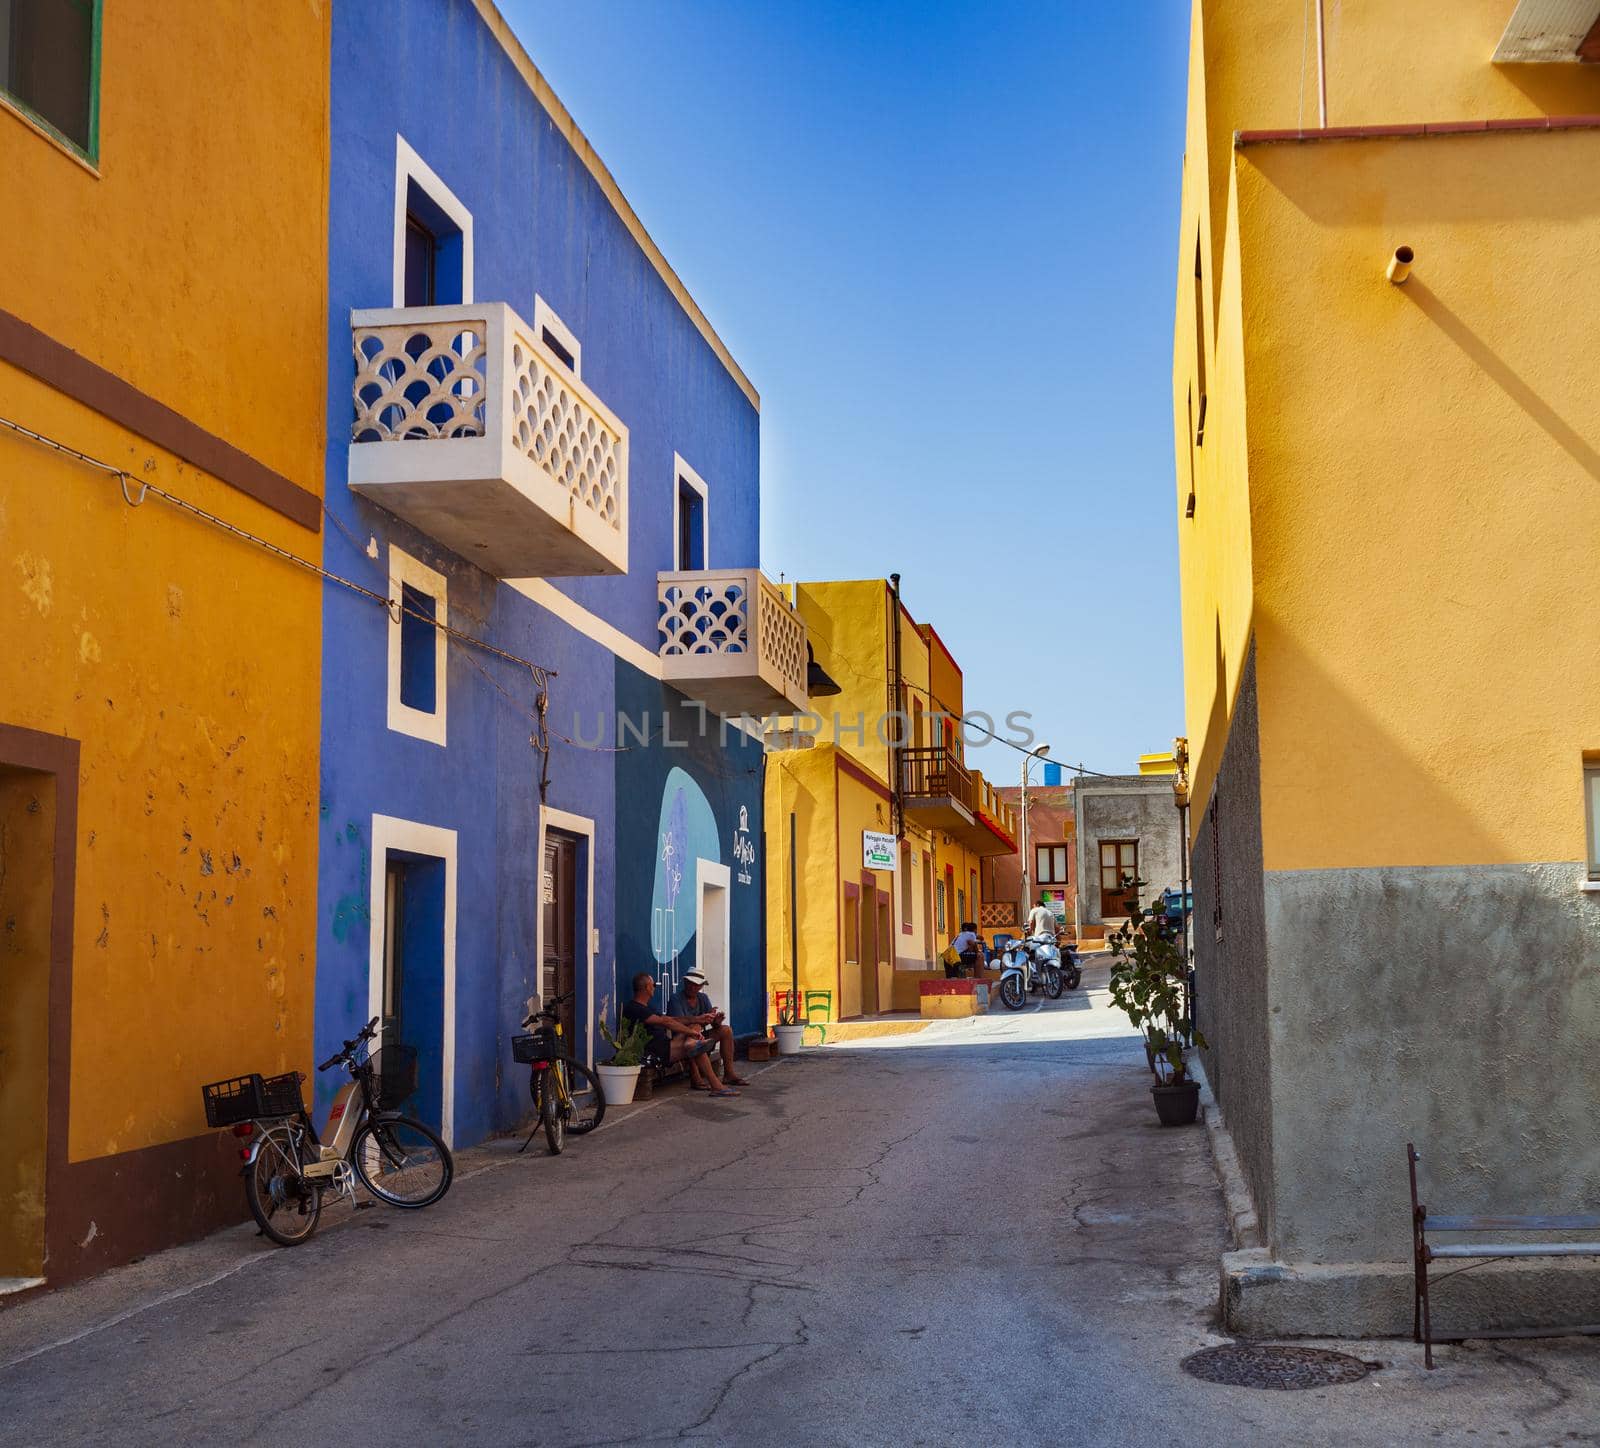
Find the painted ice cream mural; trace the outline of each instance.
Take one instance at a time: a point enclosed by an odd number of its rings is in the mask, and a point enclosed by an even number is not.
[[[679,955],[694,937],[696,926],[696,861],[701,858],[721,863],[719,833],[714,815],[705,795],[690,775],[676,766],[668,774],[663,790],[657,837],[658,841],[652,898],[651,939],[663,1000],[676,990],[680,976]]]

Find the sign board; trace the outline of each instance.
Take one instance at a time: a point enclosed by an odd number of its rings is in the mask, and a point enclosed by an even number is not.
[[[864,869],[893,872],[896,867],[897,851],[896,838],[893,834],[870,831],[863,831],[863,865]]]

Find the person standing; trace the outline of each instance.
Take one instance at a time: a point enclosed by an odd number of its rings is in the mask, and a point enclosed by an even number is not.
[[[1030,910],[1027,920],[1025,933],[1027,937],[1048,936],[1052,941],[1056,938],[1057,921],[1048,895],[1041,894],[1038,904]]]

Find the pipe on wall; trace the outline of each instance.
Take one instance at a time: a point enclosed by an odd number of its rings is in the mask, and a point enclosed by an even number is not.
[[[1391,284],[1402,285],[1407,281],[1414,258],[1414,251],[1410,246],[1402,245],[1397,247],[1386,268],[1386,277]]]

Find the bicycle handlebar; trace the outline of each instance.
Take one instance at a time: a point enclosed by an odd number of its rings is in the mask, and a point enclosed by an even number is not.
[[[541,1018],[554,1019],[556,1010],[574,999],[576,993],[575,989],[562,995],[553,997],[539,1009],[528,1014],[521,1023],[526,1026]]]
[[[341,1050],[318,1067],[319,1072],[324,1072],[346,1060],[362,1042],[372,1039],[377,1033],[376,1029],[380,1018],[375,1015],[355,1037],[345,1041]]]

